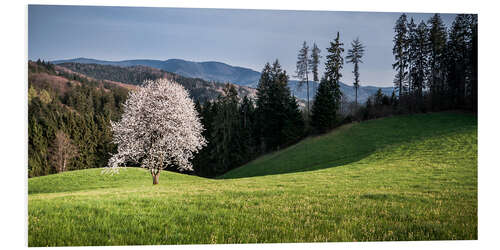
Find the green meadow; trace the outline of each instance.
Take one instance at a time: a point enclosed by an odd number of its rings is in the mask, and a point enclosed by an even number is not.
[[[71,246],[240,243],[370,241],[449,240],[477,240],[477,116],[458,112],[445,112],[391,117],[344,125],[325,135],[308,138],[288,148],[263,156],[216,179],[209,179],[163,171],[160,177],[160,184],[153,186],[150,173],[144,169],[126,168],[114,175],[102,174],[100,168],[67,172],[28,179],[28,246]]]

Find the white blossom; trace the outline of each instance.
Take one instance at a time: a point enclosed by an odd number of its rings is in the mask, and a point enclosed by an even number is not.
[[[176,166],[181,170],[192,170],[192,166],[189,160],[207,143],[202,134],[203,128],[193,102],[190,98],[188,92],[178,83],[165,79],[160,79],[153,81],[148,80],[136,90],[130,92],[128,98],[124,104],[124,112],[119,122],[111,122],[113,137],[113,141],[118,147],[117,153],[111,157],[106,170],[115,173],[128,162],[141,163],[141,167],[149,169],[153,175],[169,166]]]

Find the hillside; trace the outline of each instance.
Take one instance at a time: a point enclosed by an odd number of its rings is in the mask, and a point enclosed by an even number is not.
[[[326,135],[307,139],[286,149],[262,157],[215,180],[166,172],[162,173],[159,185],[152,186],[150,174],[142,169],[128,168],[115,175],[102,175],[100,169],[90,169],[28,179],[28,246],[131,245],[236,243],[355,241],[415,240],[477,240],[477,117],[461,113],[434,113],[391,117],[343,126]]]
[[[68,69],[97,79],[121,82],[133,85],[140,85],[146,80],[154,80],[160,78],[166,78],[174,80],[185,87],[190,93],[192,98],[203,102],[207,100],[215,100],[223,91],[224,83],[206,81],[202,79],[186,77],[156,68],[138,65],[132,66],[117,66],[101,64],[88,64],[70,62],[60,63],[57,65]],[[251,88],[237,85],[234,85],[241,99],[245,96],[253,98],[256,96],[256,90]]]
[[[200,78],[209,81],[238,83],[243,86],[251,86],[258,81],[260,77],[260,73],[247,68],[232,66],[224,63],[211,61],[205,62],[195,62],[178,59],[171,59],[163,61],[159,60],[146,60],[148,59],[138,60],[110,61],[97,60],[86,58],[74,58],[76,59],[60,60],[53,61],[53,63],[58,64],[71,62],[75,63],[109,65],[125,67],[134,66],[146,66],[155,68],[187,77],[192,78]]]
[[[29,177],[51,174],[56,172],[53,163],[53,152],[56,132],[63,132],[72,142],[78,151],[78,155],[67,166],[69,170],[83,169],[92,166],[98,167],[105,165],[109,157],[109,153],[113,151],[115,146],[111,144],[110,120],[116,121],[122,113],[122,104],[128,96],[128,90],[137,86],[105,80],[98,80],[66,69],[58,66],[42,62],[36,62],[28,61],[28,173]]]
[[[442,136],[449,136],[466,131],[474,131],[478,121],[469,116],[451,113],[437,114],[411,115],[403,117],[393,117],[367,121],[357,124],[347,124],[324,136],[308,138],[301,143],[282,151],[264,156],[244,166],[227,173],[219,178],[236,178],[314,170],[319,169],[345,165],[353,162],[357,162],[369,155],[377,154],[382,149],[396,145],[405,144],[410,145],[413,141]],[[436,152],[424,152],[430,154]]]
[[[108,61],[85,58],[74,58],[76,59],[58,60],[52,62],[56,64],[63,64],[77,71],[72,65],[67,63],[106,65],[118,66],[128,68],[132,66],[144,66],[162,70],[186,77],[191,78],[199,78],[207,81],[224,82],[230,82],[242,86],[256,88],[260,77],[260,72],[247,68],[233,66],[219,62],[195,62],[177,59],[171,59],[163,61],[159,60],[135,60],[113,61]],[[374,95],[379,88],[362,83],[358,91],[358,101],[362,103],[366,101],[368,97]],[[301,88],[297,87],[299,81],[290,79],[289,86],[295,96],[304,100],[307,98],[307,91],[305,87]],[[341,91],[348,100],[354,101],[355,97],[355,93],[353,87],[342,82],[340,82]],[[310,82],[310,97],[313,97],[317,87],[315,82]],[[389,96],[392,94],[393,87],[382,87],[383,93]],[[110,79],[108,78],[103,78],[95,77],[101,79]]]

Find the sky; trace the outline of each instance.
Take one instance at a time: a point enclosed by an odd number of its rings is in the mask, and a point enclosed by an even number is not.
[[[361,85],[392,86],[395,73],[391,66],[395,59],[392,52],[395,21],[402,13],[268,10],[202,9],[188,8],[75,6],[28,5],[28,57],[32,60],[42,59],[47,60],[68,59],[82,57],[104,60],[150,59],[165,60],[175,58],[199,62],[206,61],[219,61],[235,66],[247,67],[260,72],[267,61],[271,62],[277,59],[291,78],[295,75],[297,53],[305,40],[311,48],[315,42],[321,50],[321,74],[323,70],[326,49],[339,31],[341,40],[344,44],[345,56],[352,40],[358,37],[365,47],[365,53],[360,69]],[[352,85],[353,64],[344,64],[342,82]],[[426,21],[434,14],[406,13],[417,22]],[[444,22],[449,28],[455,18],[455,14],[440,14]]]

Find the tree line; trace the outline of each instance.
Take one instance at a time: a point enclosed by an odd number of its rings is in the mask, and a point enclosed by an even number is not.
[[[196,106],[201,116],[204,129],[203,136],[207,139],[208,143],[194,159],[193,166],[195,173],[202,176],[212,177],[220,175],[253,159],[260,155],[286,147],[297,142],[309,134],[326,132],[339,124],[340,120],[338,113],[341,95],[339,84],[343,62],[343,45],[340,41],[340,36],[338,32],[336,39],[330,44],[325,65],[325,72],[321,79],[315,98],[312,105],[310,123],[312,130],[305,129],[309,113],[307,109],[300,110],[296,98],[292,95],[288,85],[289,76],[276,59],[272,64],[266,63],[262,71],[257,90],[257,97],[255,101],[246,97],[239,99],[233,86],[227,85],[222,95],[215,101],[202,104],[198,102]],[[317,65],[311,67],[307,65],[307,47],[305,42],[298,63],[305,63],[298,68],[304,72],[299,72],[300,77],[307,82],[307,76],[309,69],[313,70],[315,81],[317,77]],[[319,49],[314,45],[316,51],[312,55],[317,58]],[[318,63],[313,61],[313,65]]]
[[[253,159],[261,154],[280,149],[298,141],[304,136],[304,122],[296,99],[292,96],[287,84],[289,78],[277,60],[273,64],[267,63],[262,72],[257,89],[257,98],[255,102],[246,96],[240,101],[234,87],[228,84],[224,89],[224,93],[214,102],[207,102],[202,105],[197,101],[196,107],[201,116],[204,129],[203,135],[209,142],[193,160],[193,167],[196,173],[203,176],[213,177],[224,173]]]
[[[400,107],[408,112],[419,112],[455,109],[464,109],[477,112],[477,59],[478,55],[477,44],[477,15],[469,14],[458,14],[448,30],[444,24],[439,14],[435,14],[426,22],[422,21],[417,25],[412,17],[408,20],[407,14],[402,14],[395,23],[394,32],[395,30],[393,53],[395,57],[393,68],[397,71],[394,82],[398,97]]]
[[[364,46],[358,38],[352,41],[351,46],[344,58],[344,45],[340,40],[339,32],[327,49],[324,74],[321,78],[310,111],[308,101],[305,109],[299,110],[296,102],[287,86],[288,77],[276,60],[272,65],[266,64],[262,72],[257,91],[255,103],[250,99],[239,100],[229,86],[216,101],[197,106],[202,118],[202,122],[206,130],[203,134],[209,143],[195,159],[194,163],[195,173],[204,176],[217,176],[249,161],[262,154],[288,146],[308,135],[324,133],[344,123],[381,117],[393,114],[459,109],[477,111],[477,15],[458,14],[448,32],[439,14],[435,14],[426,22],[422,21],[417,25],[412,17],[409,21],[405,13],[396,21],[393,52],[395,57],[393,67],[396,71],[395,90],[391,96],[384,95],[380,89],[363,104],[358,105],[356,97],[353,113],[341,114],[342,96],[339,85],[345,58],[348,63],[354,64],[354,76],[353,83],[356,93],[360,85],[360,64],[365,51]],[[314,44],[311,53],[305,41],[298,54],[296,75],[308,89],[309,73],[313,73],[313,81],[318,81],[319,48]]]

